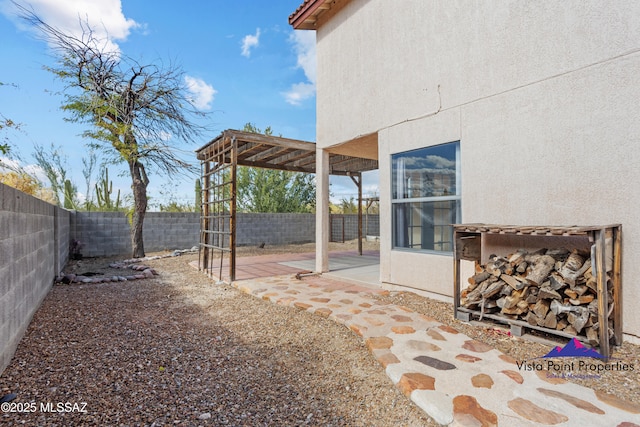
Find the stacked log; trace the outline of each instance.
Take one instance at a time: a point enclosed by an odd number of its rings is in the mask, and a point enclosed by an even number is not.
[[[484,266],[476,262],[475,274],[468,279],[469,286],[461,292],[461,306],[474,311],[480,311],[480,319],[487,313],[498,314],[508,319],[525,321],[530,325],[563,332],[573,336],[585,336],[591,345],[595,346],[599,345],[599,324],[597,290],[597,282],[590,255],[576,250],[558,249],[529,251],[520,249],[514,253],[504,257],[492,255]],[[609,305],[608,316],[608,326],[613,336],[613,322],[611,315],[613,308],[612,282],[607,271],[607,289]]]

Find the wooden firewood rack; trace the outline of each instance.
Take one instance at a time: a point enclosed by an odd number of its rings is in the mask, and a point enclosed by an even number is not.
[[[487,236],[493,234],[520,236],[564,236],[568,237],[585,236],[591,246],[591,264],[596,272],[597,287],[600,353],[606,357],[610,357],[610,342],[613,337],[615,345],[622,345],[622,296],[621,273],[621,224],[599,226],[523,226],[484,224],[454,224],[454,315],[458,320],[468,321],[476,316],[481,317],[480,311],[460,306],[461,298],[461,259],[480,263],[483,258],[483,250]],[[521,336],[523,328],[529,328],[568,338],[576,337],[585,342],[585,337],[539,326],[534,326],[525,321],[512,319],[498,313],[483,313],[482,317],[510,325],[512,334]],[[609,306],[607,287],[607,275],[609,271],[613,290],[613,310],[610,317],[608,316]],[[613,336],[611,336],[609,329],[609,318],[613,318]]]

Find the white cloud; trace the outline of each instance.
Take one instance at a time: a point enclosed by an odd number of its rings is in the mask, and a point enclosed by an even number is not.
[[[104,50],[108,52],[119,52],[119,48],[116,42],[126,40],[132,29],[144,27],[131,19],[126,18],[123,14],[121,0],[29,0],[22,3],[27,9],[31,9],[46,23],[68,34],[80,37],[83,32],[81,23],[88,22],[96,38],[104,42]],[[3,11],[4,15],[15,14],[15,7],[12,11],[10,3],[4,3]]]
[[[201,79],[189,76],[185,76],[185,80],[189,93],[193,96],[190,100],[194,107],[201,110],[206,110],[211,108],[211,104],[214,100],[214,96],[217,92],[213,87]]]
[[[297,56],[297,67],[302,69],[306,77],[307,81],[293,84],[290,90],[284,93],[286,102],[293,105],[300,105],[302,101],[311,98],[315,95],[317,70],[316,47],[315,31],[302,31],[298,30],[293,32],[289,39],[292,44]]]
[[[20,168],[21,166],[19,161],[10,158],[4,157],[0,157],[0,171],[5,170],[16,170]]]
[[[305,75],[310,82],[314,84],[316,83],[317,62],[316,57],[316,39],[314,31],[305,31],[299,30],[293,32],[290,37],[290,39],[294,45],[294,49],[297,55],[297,66],[303,69]]]
[[[292,85],[290,90],[284,93],[285,98],[286,102],[292,105],[299,105],[305,100],[310,98],[314,96],[315,92],[315,84],[302,82],[300,83],[296,83]]]
[[[24,164],[18,160],[5,157],[0,157],[0,171],[19,171],[24,172],[34,177],[41,182],[47,184],[48,186],[49,182],[47,176],[42,167],[36,164]]]
[[[260,28],[257,28],[255,35],[247,35],[242,39],[242,43],[241,54],[246,57],[250,57],[251,53],[251,48],[259,46]]]

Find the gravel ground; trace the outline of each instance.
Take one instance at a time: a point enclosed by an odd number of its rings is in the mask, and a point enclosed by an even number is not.
[[[37,404],[35,413],[0,413],[0,425],[66,426],[71,425],[173,425],[186,426],[207,425],[428,426],[436,425],[393,386],[356,334],[334,322],[309,313],[267,303],[226,286],[213,286],[210,280],[187,265],[197,254],[145,262],[162,273],[157,278],[138,281],[81,285],[55,285],[34,318],[10,365],[0,377],[0,396],[17,392],[16,402]],[[454,319],[452,305],[405,292],[393,292],[384,299],[429,315],[520,360],[536,358],[552,349],[550,344],[509,336],[499,327],[473,326]],[[640,402],[640,347],[626,343],[613,356],[636,367],[631,373],[605,372],[599,380],[572,380],[632,402]],[[111,260],[104,258],[71,263],[65,272],[96,271],[106,275],[121,274],[106,267]],[[239,249],[242,255],[313,251],[313,244],[261,249],[249,247]],[[40,404],[86,403],[86,413],[43,413]],[[332,250],[354,249],[354,242],[330,245]],[[365,249],[374,249],[375,243],[365,243]]]
[[[343,326],[306,312],[275,305],[244,294],[228,286],[213,286],[211,280],[186,265],[197,256],[187,255],[145,263],[160,271],[160,277],[138,281],[80,285],[55,285],[36,314],[10,365],[0,377],[0,394],[17,393],[16,403],[36,404],[34,413],[0,413],[0,425],[61,426],[97,425],[106,426],[170,425],[299,426],[430,426],[435,424],[395,388],[358,337]],[[59,403],[86,403],[86,413],[43,413],[40,404]],[[84,261],[71,267],[95,271],[108,264],[108,259]]]

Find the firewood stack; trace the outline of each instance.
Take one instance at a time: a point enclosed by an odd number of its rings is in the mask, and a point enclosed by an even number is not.
[[[596,271],[592,268],[590,254],[562,249],[543,249],[531,252],[521,249],[506,257],[492,255],[486,265],[476,264],[475,274],[468,279],[469,286],[461,292],[461,306],[471,310],[479,310],[481,319],[485,313],[497,313],[509,319],[526,321],[529,325],[562,331],[571,335],[584,335],[592,346],[599,346],[599,328]],[[613,308],[612,281],[607,273],[607,286],[609,306],[608,317],[612,336],[613,321],[611,315]]]

